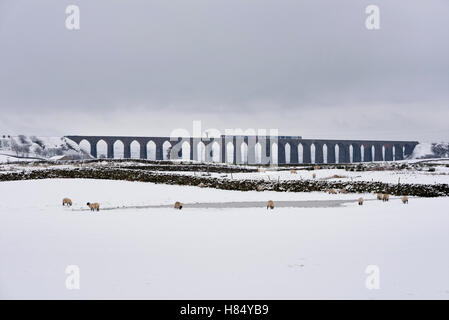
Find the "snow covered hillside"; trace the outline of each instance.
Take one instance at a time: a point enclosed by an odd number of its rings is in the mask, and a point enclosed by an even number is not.
[[[264,206],[247,208],[189,208],[189,204],[199,202],[294,200],[327,200],[329,195],[322,193],[239,192],[193,187],[158,185],[147,183],[99,180],[52,179],[48,180],[1,182],[0,223],[0,298],[85,299],[103,298],[146,299],[341,299],[349,298],[360,299],[449,299],[449,293],[449,217],[447,210],[449,198],[411,198],[406,206],[396,197],[385,203],[373,199],[373,195],[335,194],[332,198],[347,199],[347,205],[325,208],[277,208],[268,211]],[[68,265],[80,267],[80,290],[68,290],[66,269]],[[135,209],[129,206],[151,204],[172,204],[179,199],[186,205],[181,211],[170,208]],[[366,286],[371,266],[379,267],[379,289],[370,289]],[[98,201],[103,208],[113,208],[94,213],[87,210],[87,201]],[[62,197],[71,197],[74,204],[72,208],[62,207]],[[358,206],[355,199],[360,195],[370,199],[362,206]]]
[[[418,159],[439,158],[449,158],[449,143],[439,142],[440,143],[433,142],[431,143],[421,143],[416,146],[413,153],[411,158],[414,159]]]
[[[42,159],[48,159],[53,157],[65,155],[73,159],[87,159],[92,157],[85,151],[80,149],[78,145],[72,141],[63,137],[40,137],[19,135],[21,136],[4,136],[0,137],[0,162],[11,161],[17,161],[17,159],[29,158]]]

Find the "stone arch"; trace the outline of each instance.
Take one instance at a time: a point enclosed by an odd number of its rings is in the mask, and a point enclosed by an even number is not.
[[[298,146],[298,163],[300,163],[300,164],[304,163],[304,147],[302,143],[299,143]]]
[[[327,144],[323,144],[323,163],[327,163]]]
[[[162,145],[162,152],[163,160],[170,160],[171,156],[170,154],[172,146],[170,142],[169,141],[165,141]]]
[[[156,159],[156,144],[155,142],[150,140],[147,144],[146,146],[147,150],[147,159],[155,161]]]
[[[220,158],[221,152],[220,152],[221,150],[220,145],[217,141],[213,141],[210,148],[211,156],[211,161],[214,162],[220,162],[221,160],[221,156]]]
[[[241,163],[245,164],[248,163],[248,146],[245,141],[241,143],[240,151],[240,155]]]
[[[340,147],[338,143],[336,144],[335,145],[334,153],[335,155],[335,163],[339,163],[340,161],[339,162]]]
[[[197,145],[197,160],[200,162],[205,162],[206,160],[206,149],[205,144],[201,141],[199,141]]]
[[[316,148],[315,143],[312,143],[310,147],[311,157],[311,162],[312,164],[316,163]]]
[[[284,148],[285,162],[286,164],[290,164],[291,162],[291,147],[289,143],[288,142],[284,144]]]
[[[101,139],[96,143],[97,153],[97,158],[107,158],[108,156],[108,146],[106,141],[102,139]]]
[[[234,144],[232,142],[228,142],[226,146],[226,159],[227,163],[234,163],[235,159],[234,158]]]
[[[130,145],[130,155],[132,159],[140,159],[140,143],[138,141],[134,140],[133,140]]]
[[[354,162],[354,148],[352,144],[350,144],[349,147],[349,162],[352,163]]]
[[[271,144],[271,153],[270,151],[271,159],[271,163],[274,164],[278,164],[278,145],[276,142]]]
[[[189,142],[188,141],[184,141],[181,146],[182,160],[185,161],[189,161],[190,159],[190,155],[191,147]]]
[[[113,151],[114,159],[123,159],[124,157],[124,143],[120,140],[116,140],[113,145]]]
[[[255,162],[256,164],[260,164],[262,161],[262,146],[260,142],[257,142],[254,147],[255,155]]]
[[[87,154],[91,154],[91,144],[88,140],[84,139],[82,139],[78,145],[81,151],[83,151],[87,153]]]

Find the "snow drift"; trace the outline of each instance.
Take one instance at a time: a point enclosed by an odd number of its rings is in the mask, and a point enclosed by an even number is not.
[[[20,158],[28,158],[49,159],[60,156],[67,156],[74,160],[79,159],[86,159],[91,157],[87,152],[83,150],[74,142],[64,137],[41,137],[20,135],[18,136],[4,136],[0,138],[0,154]]]

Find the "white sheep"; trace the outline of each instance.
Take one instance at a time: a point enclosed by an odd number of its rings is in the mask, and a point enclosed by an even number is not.
[[[63,207],[64,206],[66,205],[68,206],[72,206],[72,200],[68,198],[64,198],[62,202]]]
[[[174,208],[177,209],[181,210],[183,206],[181,202],[177,201],[176,201],[174,205]]]
[[[91,210],[92,211],[99,211],[100,209],[100,204],[98,203],[92,203],[88,202],[87,205]]]

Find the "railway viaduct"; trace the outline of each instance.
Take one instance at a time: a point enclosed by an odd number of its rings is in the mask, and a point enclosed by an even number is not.
[[[353,140],[311,139],[303,139],[299,136],[225,136],[205,138],[185,137],[143,137],[121,136],[78,136],[65,136],[79,145],[83,144],[90,152],[91,156],[95,158],[99,157],[97,147],[100,143],[106,146],[105,158],[116,158],[115,146],[121,143],[122,151],[121,158],[134,158],[158,160],[175,159],[202,161],[228,162],[238,164],[242,163],[255,164],[259,163],[263,164],[276,163],[280,164],[341,163],[402,160],[410,156],[418,142],[414,141]],[[136,147],[140,150],[132,156],[131,147]]]

